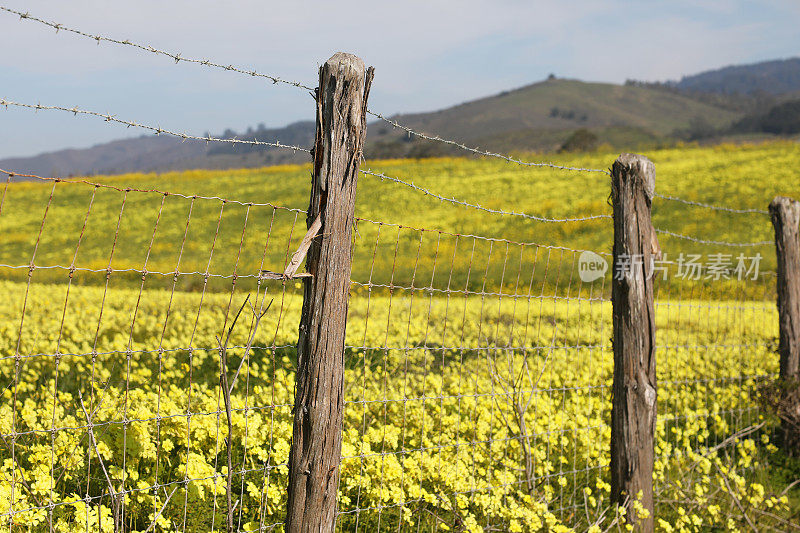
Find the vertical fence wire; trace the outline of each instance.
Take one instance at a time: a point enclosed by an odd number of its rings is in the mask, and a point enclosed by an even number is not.
[[[755,435],[765,420],[758,399],[759,387],[777,376],[777,360],[774,355],[777,332],[777,312],[775,306],[775,273],[765,269],[765,265],[774,264],[773,256],[767,247],[751,253],[730,253],[717,247],[693,243],[691,248],[678,248],[680,243],[662,236],[662,249],[677,248],[682,252],[673,254],[668,270],[669,282],[656,273],[656,305],[659,401],[658,408],[658,429],[660,446],[656,449],[657,460],[665,463],[689,451],[699,454],[721,449],[736,460],[736,442]],[[668,486],[691,492],[696,481],[688,472],[664,467],[664,477],[656,480],[656,493]],[[742,264],[753,270],[739,273],[736,268]],[[683,273],[675,263],[684,263]]]

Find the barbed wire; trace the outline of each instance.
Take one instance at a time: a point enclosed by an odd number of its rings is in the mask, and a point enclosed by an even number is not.
[[[82,179],[72,179],[56,177],[44,177],[34,174],[23,173],[7,170],[0,168],[0,173],[4,174],[10,177],[22,177],[55,182],[78,184],[83,184],[98,188],[105,188],[114,190],[120,192],[132,192],[151,193],[166,196],[175,196],[191,200],[198,199],[219,201],[223,203],[232,203],[244,206],[261,207],[269,207],[276,209],[305,214],[306,210],[295,208],[291,208],[266,202],[250,202],[214,196],[191,195],[154,189],[143,189],[131,187],[120,187],[109,184],[94,182]]]
[[[101,118],[108,122],[113,122],[154,132],[156,134],[164,134],[187,140],[196,140],[208,142],[220,142],[258,146],[258,145],[289,149],[310,153],[309,149],[291,145],[286,145],[279,142],[274,143],[254,140],[250,141],[238,139],[223,139],[210,136],[202,137],[126,120],[116,118],[114,115],[80,109],[76,107],[70,108],[37,104],[27,104],[0,98],[0,106],[11,106],[35,110],[54,110]],[[397,183],[444,201],[495,214],[521,217],[542,222],[562,223],[567,222],[576,222],[613,217],[607,214],[570,218],[553,218],[531,215],[525,213],[492,209],[481,205],[443,196],[427,189],[406,181],[367,169],[361,171],[362,173]],[[44,178],[32,175],[26,177]]]
[[[400,229],[405,229],[417,232],[426,232],[455,237],[480,240],[489,242],[502,243],[511,245],[536,247],[551,250],[578,253],[582,253],[590,250],[569,248],[564,246],[552,245],[529,241],[530,242],[517,241],[499,237],[473,234],[469,233],[460,233],[448,231],[440,229],[420,227],[390,222],[378,221],[366,218],[355,216],[356,222],[363,222],[379,226],[394,227]],[[597,251],[593,253],[611,258],[612,254],[609,252]]]
[[[127,40],[123,40],[89,33],[54,22],[41,19],[31,15],[27,12],[23,12],[0,5],[0,10],[19,16],[21,20],[28,20],[48,26],[56,30],[56,32],[63,31],[71,33],[94,40],[98,43],[105,42],[133,47],[151,53],[169,58],[177,63],[181,62],[192,63],[214,68],[235,72],[253,77],[264,78],[269,80],[276,84],[283,84],[312,91],[315,89],[296,81],[286,80],[277,76],[261,73],[254,70],[232,65],[226,65],[203,59],[184,57],[179,53],[173,53],[161,50],[151,46]]]
[[[739,242],[718,241],[712,240],[706,240],[697,238],[682,234],[677,233],[663,229],[655,228],[656,233],[665,234],[677,238],[701,244],[719,245],[733,247],[755,247],[759,246],[772,245],[772,241]]]
[[[133,127],[151,131],[158,135],[163,134],[186,140],[197,140],[207,142],[217,142],[258,146],[267,146],[311,153],[309,149],[293,145],[288,145],[278,142],[270,142],[254,140],[250,141],[236,138],[227,139],[210,136],[196,136],[181,132],[177,132],[154,126],[116,118],[115,115],[80,109],[78,107],[68,108],[60,106],[48,106],[40,104],[32,104],[22,103],[0,98],[0,106],[6,107],[11,106],[36,110],[54,110],[67,112],[79,115],[92,116],[103,119],[107,122],[112,122],[124,125],[128,127]]]
[[[468,146],[460,142],[443,138],[437,135],[430,135],[415,130],[383,115],[372,111],[368,109],[367,113],[394,127],[402,130],[409,134],[417,136],[424,139],[451,145],[478,155],[502,159],[506,161],[525,166],[538,167],[545,167],[553,169],[586,172],[598,172],[610,175],[609,170],[561,165],[550,162],[534,162],[526,161],[502,154]]]
[[[770,215],[767,210],[751,208],[747,208],[739,209],[693,201],[677,197],[655,193],[654,196],[665,200],[674,201],[689,205],[715,210],[740,214],[751,213]]]
[[[175,196],[191,200],[210,200],[252,207],[270,207],[277,210],[283,210],[300,214],[306,214],[306,210],[298,208],[292,208],[268,202],[250,202],[229,198],[214,196],[192,195],[156,189],[144,189],[127,186],[123,187],[81,179],[54,177],[44,177],[40,175],[13,171],[0,168],[0,174],[4,174],[10,177],[21,177],[60,183],[88,185],[92,187],[110,189],[119,192],[130,192],[149,193],[167,196]],[[498,237],[478,235],[467,233],[455,233],[440,229],[424,228],[390,222],[378,221],[357,216],[355,220],[376,225],[403,228],[414,231],[437,233],[445,235],[526,246],[534,246],[547,249],[558,250],[579,253],[586,251],[562,246],[549,245],[541,243],[516,241]],[[611,215],[597,215],[598,218],[611,217]],[[600,252],[600,255],[605,255],[610,257],[610,253]]]
[[[589,215],[584,217],[566,218],[551,218],[540,216],[532,215],[520,212],[499,210],[486,207],[479,204],[468,202],[451,197],[447,197],[440,195],[425,188],[406,181],[367,169],[361,169],[361,173],[376,177],[382,180],[391,181],[410,188],[424,194],[443,201],[499,215],[517,216],[541,222],[552,222],[557,223],[585,221],[599,219],[612,218],[612,215],[607,214],[595,215]]]
[[[54,28],[57,32],[61,30],[94,40],[98,43],[105,42],[133,47],[151,53],[168,57],[177,63],[182,62],[192,63],[255,77],[269,79],[275,84],[280,83],[308,90],[312,92],[316,89],[298,82],[285,80],[277,76],[264,74],[251,69],[218,63],[207,59],[184,57],[179,53],[174,53],[163,51],[152,46],[131,41],[127,39],[119,39],[90,33],[69,27],[59,23],[41,19],[31,15],[27,12],[23,12],[0,5],[0,10],[17,15],[23,20],[30,20]],[[454,146],[477,155],[496,158],[521,165],[535,167],[544,167],[563,170],[586,172],[597,172],[609,174],[608,170],[561,165],[550,162],[537,162],[527,161],[499,153],[468,146],[461,142],[418,131],[389,118],[380,113],[368,109],[366,113],[394,127],[421,138]]]

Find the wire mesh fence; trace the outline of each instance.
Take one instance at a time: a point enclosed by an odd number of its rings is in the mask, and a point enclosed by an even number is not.
[[[133,531],[158,514],[162,529],[171,521],[193,530],[219,513],[219,487],[224,486],[218,455],[224,448],[225,410],[219,406],[218,335],[231,325],[244,293],[252,294],[253,306],[262,307],[268,292],[272,305],[257,340],[248,332],[255,327],[250,319],[234,328],[226,354],[241,369],[231,386],[235,400],[232,415],[243,418],[245,437],[236,443],[240,479],[269,476],[271,454],[260,447],[257,460],[247,446],[268,444],[274,412],[289,408],[287,396],[275,402],[275,358],[288,349],[283,322],[288,316],[296,329],[295,284],[268,288],[270,282],[260,279],[260,269],[275,262],[284,267],[299,212],[263,204],[257,206],[220,199],[204,199],[102,187],[93,184],[55,182],[40,188],[47,198],[40,212],[17,212],[15,185],[6,196],[0,216],[8,226],[24,228],[26,214],[37,231],[19,236],[34,243],[25,265],[8,264],[0,267],[11,280],[20,269],[28,279],[5,282],[5,316],[3,338],[4,395],[8,418],[4,418],[9,497],[6,525],[86,521],[87,528],[107,530],[111,519]],[[181,272],[181,263],[190,257],[206,264],[203,272]],[[199,516],[187,511],[195,498],[212,502]],[[205,210],[216,213],[216,224],[191,224]],[[83,215],[62,210],[82,203],[87,207]],[[173,268],[164,273],[151,268],[171,263]],[[248,358],[257,353],[259,362],[251,365]],[[260,392],[254,402],[253,386]]]
[[[240,200],[187,195],[78,180],[11,183],[4,187],[0,226],[17,229],[30,254],[2,255],[4,305],[2,364],[6,405],[2,438],[10,505],[4,510],[7,526],[61,524],[96,529],[148,530],[223,529],[227,507],[227,436],[231,433],[232,491],[237,531],[283,527],[287,453],[290,446],[297,330],[302,302],[301,280],[263,280],[261,270],[282,271],[302,237],[302,210]],[[610,272],[586,282],[582,250],[358,219],[345,358],[344,422],[338,524],[342,530],[425,529],[439,526],[509,530],[531,513],[578,528],[591,526],[603,501],[590,505],[586,488],[599,495],[607,481],[612,362]],[[671,458],[688,450],[701,452],[762,421],[755,395],[759,382],[776,375],[774,273],[753,271],[753,256],[746,256],[747,276],[736,280],[737,255],[728,253],[726,268],[711,275],[700,266],[679,276],[677,261],[657,276],[656,304],[659,398],[657,491],[682,474],[669,468]],[[230,395],[231,429],[220,384],[220,344],[247,296],[254,307],[244,306],[225,349]],[[691,243],[706,260],[712,252],[706,245]],[[601,252],[596,256],[610,265],[611,255]]]
[[[282,274],[306,235],[306,210],[266,201],[169,191],[113,180],[46,178],[7,171],[0,202],[0,292],[0,371],[3,401],[0,410],[0,531],[281,531],[285,523],[298,365],[298,331],[307,279]],[[611,240],[592,250],[443,227],[420,227],[356,216],[344,361],[342,444],[336,500],[336,525],[342,531],[514,531],[567,528],[596,531],[622,523],[611,494],[609,465],[614,364],[611,285],[622,262],[610,254]],[[772,241],[689,235],[658,226],[661,252],[654,275],[658,391],[654,479],[657,508],[673,510],[704,476],[693,471],[709,455],[725,449],[726,460],[747,465],[747,450],[736,446],[768,424],[758,401],[759,387],[777,377],[778,318]],[[610,238],[612,214],[594,211],[568,217],[528,213],[492,202],[464,200],[383,171],[364,169],[365,187],[401,186],[452,207],[532,225],[591,224]],[[210,61],[185,58],[147,46],[75,30],[0,6],[1,10],[78,35],[303,88],[300,83]],[[308,152],[303,146],[192,136],[76,108],[25,104],[3,99],[0,105],[83,114],[186,139],[257,144]],[[410,133],[519,166],[609,174],[605,170],[512,158],[411,129],[370,111],[372,115]],[[655,198],[728,217],[749,216],[768,228],[764,209],[731,207],[657,194]]]
[[[343,469],[357,469],[359,479],[374,480],[355,491],[340,492],[341,506],[348,522],[369,530],[421,523],[457,524],[467,502],[484,502],[471,518],[484,528],[507,527],[520,511],[511,507],[495,516],[490,510],[498,502],[547,493],[551,511],[562,516],[575,513],[580,488],[601,474],[605,461],[597,455],[606,423],[591,406],[606,399],[606,383],[597,380],[595,362],[603,359],[610,346],[604,334],[611,318],[602,279],[586,285],[577,278],[578,251],[547,246],[372,224],[375,244],[363,251],[395,263],[403,240],[416,241],[415,267],[408,279],[391,278],[388,285],[368,279],[354,283],[356,290],[366,292],[367,310],[350,315],[349,331],[364,331],[364,341],[352,348],[359,350],[359,367],[346,401],[361,442],[352,458],[344,456]]]

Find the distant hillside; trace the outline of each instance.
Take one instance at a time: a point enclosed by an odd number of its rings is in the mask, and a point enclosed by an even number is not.
[[[131,171],[135,170],[150,171],[158,170],[166,165],[185,163],[202,156],[206,150],[204,143],[189,141],[183,142],[173,137],[149,135],[131,139],[125,139],[97,145],[83,149],[69,149],[28,157],[11,158],[0,160],[0,167],[18,172],[49,176],[87,175]]]
[[[252,140],[262,142],[276,143],[304,147],[310,147],[314,142],[315,123],[311,121],[299,121],[282,128],[270,129],[261,124],[255,129],[250,128],[246,131],[240,134],[230,130],[224,131],[222,138],[235,138],[243,140]],[[207,156],[258,154],[269,154],[276,157],[282,150],[273,150],[262,146],[237,143],[211,143],[208,148]]]
[[[693,75],[684,77],[679,81],[671,84],[679,89],[687,91],[696,91],[708,93],[745,94],[765,93],[774,95],[778,95],[800,91],[800,58],[796,57],[790,59],[769,61],[746,65],[730,66]]]
[[[733,125],[733,131],[744,132],[759,132],[780,135],[792,135],[800,133],[800,100],[796,99],[782,102],[771,107],[763,111],[758,111],[748,115]]]
[[[731,126],[753,111],[753,105],[726,105],[727,99],[701,98],[666,85],[630,83],[619,85],[550,78],[545,81],[433,112],[399,115],[391,117],[415,130],[496,151],[531,151],[584,150],[603,145],[619,150],[645,149],[682,140],[705,139],[730,130]],[[65,175],[175,170],[197,168],[213,169],[254,167],[308,161],[307,153],[253,146],[185,141],[167,137],[146,136],[103,144],[85,149],[71,149],[30,157],[1,160],[0,167],[15,171],[49,175]],[[388,124],[379,121],[369,124],[366,152],[368,158],[425,157],[459,153],[456,147],[415,138]],[[242,133],[226,131],[223,136],[311,147],[314,134],[314,122],[307,121],[272,130],[261,126]]]
[[[399,115],[393,119],[418,131],[436,134],[490,149],[507,150],[557,150],[576,129],[586,129],[596,134],[599,142],[622,148],[669,138],[699,122],[717,129],[726,127],[742,115],[728,109],[702,102],[682,94],[648,87],[583,82],[575,80],[552,79],[431,113]],[[424,142],[411,143],[405,133],[386,124],[370,125],[368,136],[368,156],[392,156],[440,155],[448,147]]]
[[[68,149],[27,157],[0,159],[0,168],[45,176],[62,176],[108,174],[139,171],[148,172],[202,168],[215,169],[267,166],[277,164],[306,162],[309,154],[281,149],[238,144],[208,143],[201,141],[183,140],[169,136],[144,135],[138,138],[126,139],[100,144],[84,149]],[[273,129],[259,128],[241,135],[228,131],[222,136],[273,142],[277,141],[300,146],[310,146],[313,140],[314,122],[299,122],[283,128]]]

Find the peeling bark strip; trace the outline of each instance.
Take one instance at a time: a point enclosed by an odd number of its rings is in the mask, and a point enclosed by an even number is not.
[[[304,300],[299,328],[298,357],[292,442],[289,461],[288,503],[286,521],[286,532],[329,532],[335,529],[341,443],[345,333],[351,270],[351,242],[358,172],[366,133],[366,106],[373,73],[372,67],[366,70],[362,60],[350,54],[336,53],[321,67],[317,99],[316,136],[312,156],[314,160],[311,197],[307,217],[308,228],[319,215],[322,227],[320,234],[314,238],[307,256],[307,272],[313,276],[304,280]]]
[[[318,214],[309,228],[296,252],[292,257],[283,274],[283,279],[290,279],[295,277],[296,271],[300,264],[305,258],[313,240],[317,235],[322,225],[321,216],[322,215]]]
[[[779,328],[780,378],[784,380],[792,378],[800,380],[800,230],[800,202],[784,197],[778,196],[770,203],[769,208],[775,232],[777,259],[777,301],[779,316]]]
[[[613,164],[611,178],[614,221],[614,277],[612,285],[614,370],[611,433],[611,472],[612,498],[627,508],[626,518],[640,531],[652,532],[654,527],[653,491],[652,476],[653,472],[657,390],[656,377],[654,298],[651,259],[660,252],[651,221],[651,202],[655,189],[655,167],[647,157],[631,154],[622,154]],[[632,502],[637,498],[649,513],[649,518],[638,517]],[[617,272],[630,273],[618,280]]]

